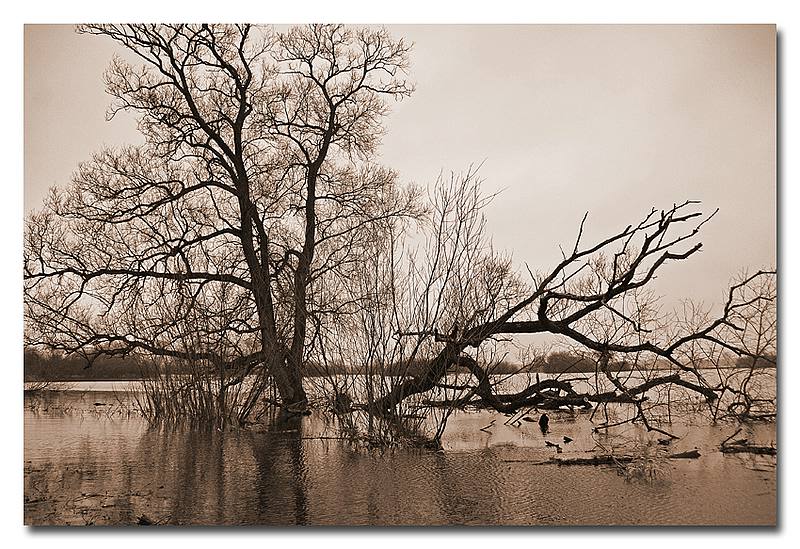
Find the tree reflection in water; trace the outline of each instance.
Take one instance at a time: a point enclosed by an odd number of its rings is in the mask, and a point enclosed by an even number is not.
[[[591,524],[684,524],[693,523],[768,524],[775,521],[775,457],[762,456],[757,466],[718,452],[718,442],[730,433],[720,426],[693,426],[683,445],[700,447],[700,460],[669,460],[666,480],[652,484],[628,482],[611,467],[537,465],[551,456],[535,423],[518,428],[501,426],[486,434],[479,430],[490,419],[484,414],[462,414],[453,419],[445,453],[411,448],[364,448],[339,439],[336,423],[321,415],[266,422],[248,429],[226,431],[147,427],[141,420],[99,418],[73,412],[79,406],[102,398],[98,392],[87,399],[64,395],[71,413],[25,411],[25,523],[30,524],[134,524],[143,515],[155,524],[282,525]],[[555,418],[553,428],[574,438],[568,452],[589,452],[598,439],[591,439],[591,425],[584,417]],[[774,424],[763,424],[741,435],[768,444],[775,436]],[[602,435],[598,442],[609,445],[619,442]]]

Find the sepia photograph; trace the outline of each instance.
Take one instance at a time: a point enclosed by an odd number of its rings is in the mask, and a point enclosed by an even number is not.
[[[24,28],[24,202],[22,282],[24,413],[24,525],[41,526],[767,526],[778,526],[778,31],[775,24],[150,24],[27,24]]]

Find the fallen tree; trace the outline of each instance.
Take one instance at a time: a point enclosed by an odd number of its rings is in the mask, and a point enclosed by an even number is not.
[[[715,418],[734,414],[730,411],[759,402],[774,406],[774,393],[758,399],[749,383],[775,349],[775,300],[774,271],[764,270],[742,276],[728,290],[724,303],[716,315],[690,307],[690,315],[667,314],[658,308],[655,297],[646,289],[665,265],[688,260],[703,248],[697,237],[714,214],[703,215],[696,202],[687,201],[663,210],[651,210],[642,220],[598,241],[584,244],[587,215],[581,221],[574,244],[551,271],[530,275],[528,282],[512,270],[510,260],[496,254],[483,235],[482,200],[474,171],[441,184],[433,194],[431,231],[422,263],[415,255],[409,266],[382,265],[380,252],[374,257],[378,269],[385,269],[392,286],[375,288],[375,295],[391,295],[391,307],[371,309],[369,303],[359,312],[363,325],[380,326],[380,342],[365,338],[366,360],[376,364],[389,355],[395,363],[402,356],[427,365],[422,371],[402,377],[368,402],[372,414],[391,416],[399,405],[416,397],[449,390],[456,397],[438,401],[449,406],[475,405],[510,414],[524,408],[589,408],[614,403],[630,405],[635,413],[628,420],[642,422],[648,429],[672,436],[649,421],[647,411],[653,391],[677,389],[699,396]],[[512,344],[515,336],[539,334],[560,337],[595,365],[595,382],[590,391],[580,390],[571,382],[559,378],[537,379],[516,392],[501,392],[487,356],[503,345]],[[745,383],[737,383],[720,373],[734,358],[749,360]],[[449,375],[466,369],[470,378],[454,383],[447,381]],[[723,410],[718,407],[723,397],[734,399]],[[610,365],[622,363],[629,366],[624,370]]]

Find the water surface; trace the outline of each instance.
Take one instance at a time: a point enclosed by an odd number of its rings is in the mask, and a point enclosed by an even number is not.
[[[650,445],[652,479],[627,478],[614,466],[561,466],[547,462],[557,454],[544,440],[559,442],[564,451],[559,457],[592,455],[600,445],[619,453],[642,448],[656,435],[630,425],[608,438],[593,433],[586,414],[565,412],[551,413],[551,432],[544,436],[534,421],[505,426],[506,416],[488,412],[455,414],[448,424],[442,453],[410,448],[373,449],[357,448],[342,440],[334,418],[322,413],[285,423],[260,425],[251,429],[207,432],[182,429],[153,429],[125,407],[122,382],[74,384],[72,390],[26,395],[25,426],[25,524],[134,524],[143,516],[157,524],[294,525],[631,525],[682,524],[768,525],[776,523],[775,457],[720,454],[718,443],[734,431],[731,425],[676,425],[673,430],[683,438],[668,447]],[[775,442],[774,424],[756,426],[740,435],[765,444]],[[694,460],[665,459],[667,453],[699,448],[702,458]],[[564,445],[563,435],[575,439]],[[481,432],[493,419],[496,424]]]

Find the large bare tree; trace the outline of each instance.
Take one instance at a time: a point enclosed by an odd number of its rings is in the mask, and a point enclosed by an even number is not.
[[[301,381],[301,368],[309,339],[308,324],[317,309],[336,309],[336,296],[325,292],[325,279],[348,275],[362,248],[380,232],[376,226],[389,219],[415,214],[415,193],[398,187],[393,172],[373,162],[389,100],[406,98],[413,88],[405,79],[410,46],[381,29],[318,25],[291,28],[285,33],[248,25],[83,25],[78,32],[110,38],[128,53],[114,58],[105,75],[107,91],[114,98],[109,113],[134,112],[145,144],[101,151],[78,169],[70,187],[52,192],[43,209],[28,217],[25,240],[26,329],[28,342],[83,355],[90,362],[99,355],[124,355],[136,351],[166,357],[201,359],[236,373],[239,379],[266,364],[287,407],[302,410],[307,400]]]

